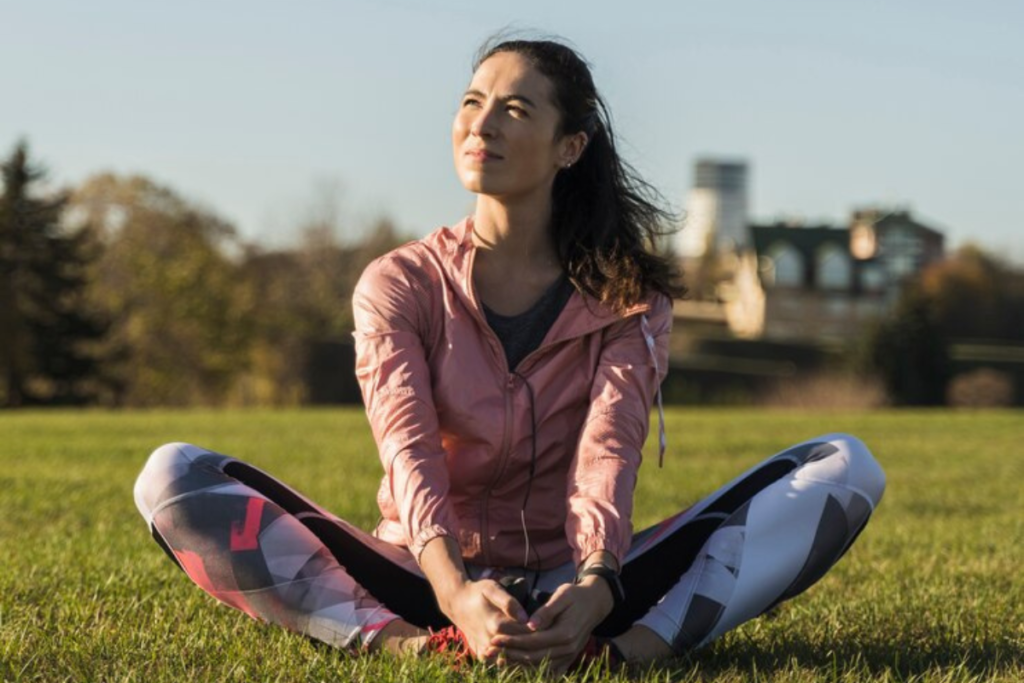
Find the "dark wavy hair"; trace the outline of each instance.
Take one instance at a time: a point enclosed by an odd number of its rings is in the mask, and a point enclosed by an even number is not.
[[[617,152],[608,109],[596,89],[587,62],[573,49],[553,40],[504,39],[499,35],[488,40],[479,50],[473,62],[473,71],[496,53],[513,52],[525,58],[553,84],[555,103],[561,114],[557,137],[584,131],[589,139],[584,152],[575,164],[558,172],[553,188],[552,233],[561,264],[576,288],[619,311],[641,302],[652,289],[677,299],[686,293],[675,260],[656,251],[658,238],[670,233],[674,215],[664,207],[662,196],[634,170]]]

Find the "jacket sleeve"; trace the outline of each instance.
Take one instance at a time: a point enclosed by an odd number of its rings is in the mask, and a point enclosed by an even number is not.
[[[448,496],[449,480],[423,340],[429,327],[427,304],[431,300],[423,274],[391,256],[384,256],[370,264],[363,273],[353,293],[355,332],[356,372],[371,427],[409,549],[417,558],[427,542],[439,536],[450,535],[457,538],[458,521]]]
[[[621,564],[631,544],[633,497],[643,446],[647,435],[653,399],[668,367],[668,342],[672,321],[672,303],[667,296],[656,294],[647,315],[648,329],[654,341],[653,356],[643,329],[641,315],[635,314],[616,323],[607,329],[590,395],[590,406],[569,474],[566,532],[577,566],[595,551],[604,550],[612,553]]]

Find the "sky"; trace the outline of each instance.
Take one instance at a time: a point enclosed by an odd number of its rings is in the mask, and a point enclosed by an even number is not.
[[[98,172],[143,173],[234,223],[243,238],[278,246],[295,238],[297,228],[331,195],[340,209],[342,238],[356,239],[360,228],[385,215],[414,238],[470,213],[474,197],[463,189],[453,172],[450,128],[476,49],[491,33],[510,27],[569,40],[591,63],[625,156],[678,210],[683,210],[697,156],[745,159],[750,165],[752,219],[843,223],[858,206],[906,207],[923,222],[945,232],[950,248],[971,240],[1024,264],[1024,3],[1017,0],[903,0],[896,2],[833,0],[602,1],[336,0],[178,2],[35,0],[0,3],[0,150],[5,156],[20,137],[28,140],[33,156],[48,168],[53,185],[73,185]]]

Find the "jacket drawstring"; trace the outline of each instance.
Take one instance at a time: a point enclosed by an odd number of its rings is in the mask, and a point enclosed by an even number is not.
[[[531,547],[525,516],[526,508],[529,500],[536,469],[537,453],[537,424],[535,408],[535,399],[533,389],[527,378],[514,370],[510,373],[519,378],[527,388],[530,404],[531,430],[531,456],[528,481],[520,513],[520,518],[523,532],[525,547],[523,568],[528,570]],[[539,565],[537,571],[541,571]],[[537,580],[535,575],[534,584]]]
[[[659,428],[659,468],[663,467],[663,459],[667,444],[667,439],[664,422],[664,414],[660,378],[657,384],[657,397]],[[656,374],[656,377],[660,377],[660,370],[658,361],[655,351],[655,340],[650,330],[648,319],[646,314],[642,314],[641,319],[641,328],[649,352],[651,356]]]

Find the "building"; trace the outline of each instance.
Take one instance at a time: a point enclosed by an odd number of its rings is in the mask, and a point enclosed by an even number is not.
[[[726,310],[728,316],[730,299],[744,305],[746,312],[730,318],[730,326],[742,336],[786,340],[840,341],[857,336],[865,324],[879,317],[894,303],[905,280],[944,256],[944,238],[942,234],[914,219],[908,211],[871,208],[854,211],[847,226],[798,226],[782,223],[750,225],[753,258],[740,259],[732,281],[737,285],[731,291],[727,285]],[[747,302],[761,303],[761,310]],[[746,279],[745,288],[738,285]]]
[[[684,228],[679,234],[675,249],[679,255],[685,258],[700,258],[713,247],[717,252],[743,250],[750,246],[748,188],[748,167],[746,162],[707,158],[697,159],[694,168],[694,182],[687,201],[687,213]]]

